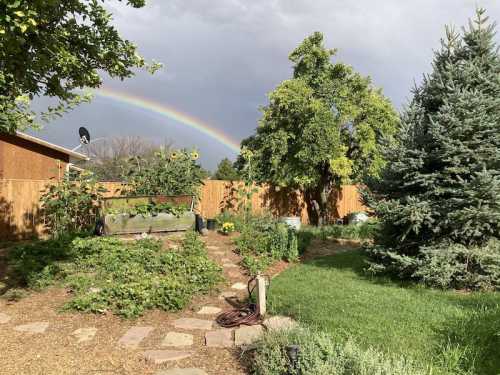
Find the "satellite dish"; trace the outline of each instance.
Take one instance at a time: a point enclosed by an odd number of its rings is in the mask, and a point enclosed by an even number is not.
[[[79,129],[80,143],[83,144],[89,144],[90,142],[90,134],[88,130],[84,127],[80,127]]]

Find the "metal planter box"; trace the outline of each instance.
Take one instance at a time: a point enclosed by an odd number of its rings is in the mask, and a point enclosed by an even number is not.
[[[117,197],[104,199],[101,209],[101,224],[102,222],[105,235],[123,234],[154,233],[160,232],[183,231],[192,228],[195,222],[195,215],[193,211],[194,205],[194,197],[190,196],[141,196],[139,197]],[[177,215],[169,213],[159,213],[155,215],[145,214],[138,214],[134,216],[124,213],[114,213],[109,211],[132,208],[139,204],[152,203],[165,203],[165,202],[185,205],[189,208],[187,212]]]

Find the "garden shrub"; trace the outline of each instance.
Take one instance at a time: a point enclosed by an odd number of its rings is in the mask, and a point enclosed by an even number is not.
[[[100,186],[91,173],[85,172],[81,173],[68,173],[59,181],[55,184],[48,185],[40,198],[41,208],[41,213],[43,216],[46,229],[50,236],[54,238],[73,233],[82,233],[91,231],[95,224],[98,213],[99,203],[102,198],[102,194],[107,190]]]
[[[264,335],[262,339],[258,342],[252,364],[254,375],[280,375],[284,374],[303,375],[417,375],[428,373],[410,361],[403,358],[391,358],[372,349],[363,350],[354,341],[338,342],[331,336],[322,332],[318,332],[303,328],[296,328],[291,330],[271,331]],[[300,347],[298,367],[290,372],[290,362],[285,350],[288,345],[296,345]]]
[[[263,271],[273,263],[278,260],[294,261],[298,258],[299,252],[297,235],[295,231],[287,225],[267,218],[260,219],[262,220],[255,219],[245,227],[243,229],[240,236],[235,241],[237,250],[243,257],[242,263],[244,267],[248,269],[249,273],[253,275]]]
[[[199,156],[197,152],[184,150],[172,151],[163,149],[154,153],[154,157],[145,159],[138,157],[131,158],[127,164],[127,169],[123,172],[123,177],[127,189],[123,192],[128,195],[167,195],[171,196],[180,195],[189,195],[198,196],[200,187],[207,174],[197,162]]]
[[[300,232],[309,232],[314,237],[318,237],[325,240],[329,238],[357,240],[366,240],[373,239],[379,229],[379,225],[378,221],[374,219],[371,219],[366,222],[358,224],[342,225],[330,225],[319,227],[304,227]]]
[[[29,287],[43,287],[59,281],[73,291],[73,298],[66,304],[66,308],[95,313],[110,311],[127,318],[139,316],[146,310],[156,308],[169,311],[175,311],[184,308],[195,294],[207,292],[221,280],[221,268],[208,258],[204,244],[194,232],[188,232],[179,248],[163,250],[161,241],[148,239],[125,243],[119,239],[110,237],[76,238],[70,243],[59,243],[55,241],[40,242],[19,249],[11,256],[22,255],[14,266],[14,271],[22,273]]]

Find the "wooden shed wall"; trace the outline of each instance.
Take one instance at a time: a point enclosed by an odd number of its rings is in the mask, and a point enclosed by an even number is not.
[[[29,141],[9,134],[0,134],[0,179],[46,180],[54,178],[58,179],[62,177],[69,162],[69,156],[61,152]]]

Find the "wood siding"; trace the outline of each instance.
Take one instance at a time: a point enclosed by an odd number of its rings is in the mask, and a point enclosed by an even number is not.
[[[69,161],[69,156],[61,152],[29,141],[13,135],[5,134],[0,134],[0,179],[46,180],[53,179],[58,179],[62,177]]]

